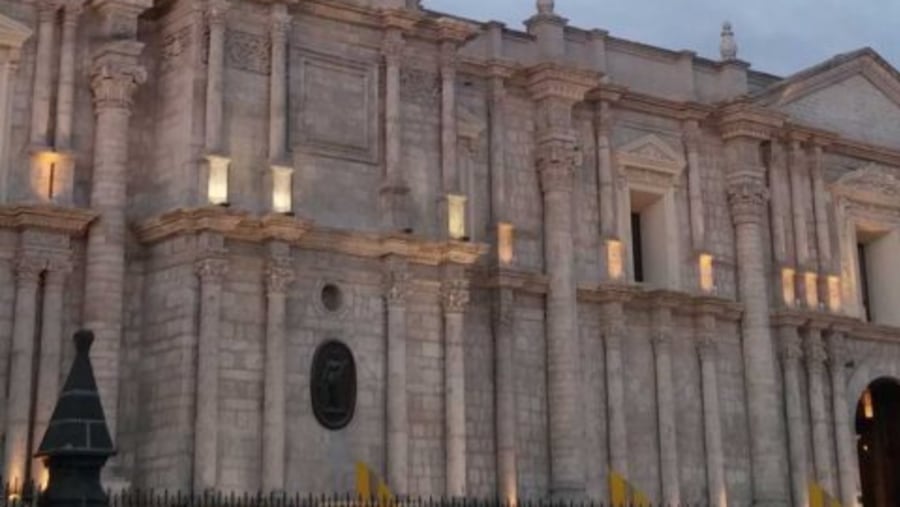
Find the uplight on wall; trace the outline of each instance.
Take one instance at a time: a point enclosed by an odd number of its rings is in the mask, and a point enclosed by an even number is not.
[[[284,166],[272,166],[272,210],[277,213],[290,213],[292,210],[292,178],[293,168]]]
[[[700,287],[703,292],[710,293],[714,291],[715,287],[713,265],[713,255],[703,253],[699,257],[699,275]]]
[[[829,309],[833,312],[840,312],[842,308],[841,288],[840,283],[840,277],[831,275],[827,279],[828,301]]]
[[[209,169],[208,172],[208,184],[207,188],[208,200],[210,204],[221,205],[228,203],[228,175],[230,163],[230,158],[214,155],[207,155]]]
[[[449,237],[455,240],[459,240],[466,237],[466,203],[467,199],[465,195],[451,194],[447,194],[447,212],[448,222],[447,224]]]
[[[866,419],[873,419],[875,415],[874,410],[874,406],[872,397],[871,390],[867,388],[863,393],[862,398],[863,410],[863,414]]]
[[[795,280],[795,270],[791,268],[782,268],[781,281],[783,302],[789,307],[794,307],[796,299]]]
[[[62,190],[60,183],[62,179],[62,173],[65,169],[61,155],[55,152],[47,150],[37,152],[33,155],[32,164],[32,180],[31,178],[33,192],[39,199],[46,201],[52,201]]]
[[[818,275],[814,272],[806,272],[804,275],[805,294],[807,307],[814,309],[818,307]]]
[[[515,229],[512,223],[501,222],[497,224],[498,230],[498,255],[500,263],[507,266],[512,264],[514,257],[514,233]]]
[[[607,268],[609,278],[613,280],[621,280],[624,275],[623,243],[619,240],[613,239],[606,240],[607,256]]]

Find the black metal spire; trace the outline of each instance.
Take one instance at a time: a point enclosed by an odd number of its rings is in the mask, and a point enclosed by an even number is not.
[[[109,457],[116,453],[107,425],[88,352],[95,337],[91,331],[81,330],[74,335],[76,356],[38,450],[35,456],[42,458],[49,470],[49,481],[41,500],[41,505],[46,507],[77,506],[108,506],[108,499],[100,483],[100,471]]]

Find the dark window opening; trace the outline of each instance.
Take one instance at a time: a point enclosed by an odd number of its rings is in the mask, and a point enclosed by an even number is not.
[[[857,250],[858,268],[860,279],[860,291],[866,320],[872,322],[871,313],[869,291],[869,270],[866,257],[866,246],[861,243],[857,243]]]
[[[644,282],[643,260],[641,226],[641,217],[640,213],[631,213],[632,252],[632,258],[634,278],[635,282]]]

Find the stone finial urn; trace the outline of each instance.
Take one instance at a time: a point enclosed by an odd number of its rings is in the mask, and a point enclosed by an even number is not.
[[[725,21],[722,26],[720,46],[720,53],[722,61],[727,61],[736,60],[737,58],[738,47],[735,41],[731,23],[727,21]]]
[[[49,470],[49,480],[46,489],[40,499],[40,507],[107,507],[109,502],[100,482],[100,473],[108,458],[116,453],[106,421],[89,356],[90,347],[95,337],[91,331],[81,330],[74,335],[76,355],[54,410],[46,432],[35,456],[41,458]]]

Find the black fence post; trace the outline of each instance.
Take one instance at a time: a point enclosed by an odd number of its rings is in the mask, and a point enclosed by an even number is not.
[[[108,458],[116,453],[106,422],[89,356],[90,347],[95,337],[91,331],[82,330],[73,335],[77,353],[41,443],[35,456],[42,458],[49,471],[49,478],[46,490],[40,495],[39,507],[109,507],[109,500],[100,483],[100,473]]]

